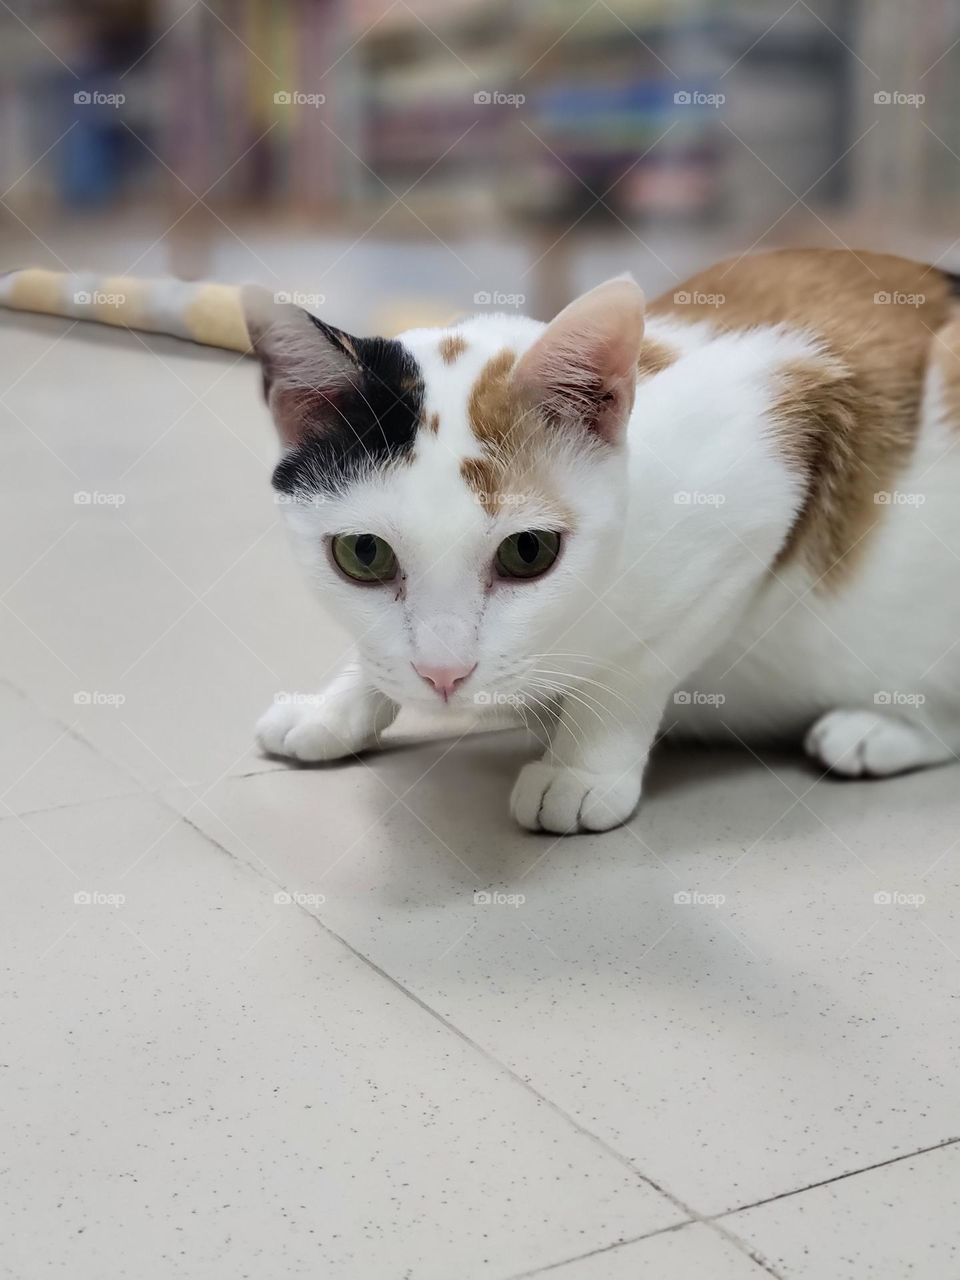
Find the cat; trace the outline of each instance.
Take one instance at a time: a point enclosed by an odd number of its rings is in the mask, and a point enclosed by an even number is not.
[[[260,720],[256,734],[265,752],[302,761],[329,760],[372,748],[404,704],[448,710],[517,702],[550,730],[545,753],[520,769],[509,807],[520,827],[560,834],[610,829],[628,820],[638,806],[649,750],[661,733],[725,742],[801,741],[818,767],[845,777],[888,775],[952,759],[960,744],[960,320],[955,276],[898,258],[870,253],[810,250],[763,253],[709,268],[646,308],[640,286],[624,275],[575,299],[550,324],[504,315],[468,319],[447,329],[415,329],[393,340],[352,337],[258,290],[245,291],[246,320],[283,450],[274,478],[294,543],[315,585],[354,638],[355,653],[316,699],[278,701]]]
[[[521,827],[560,834],[615,828],[636,810],[650,749],[661,735],[729,743],[800,742],[817,767],[840,777],[886,776],[954,759],[960,745],[960,282],[949,272],[887,255],[839,250],[784,250],[720,262],[647,306],[629,276],[608,281],[573,302],[548,325],[515,316],[485,316],[387,339],[353,337],[261,290],[226,287],[19,272],[0,279],[0,304],[171,332],[239,350],[253,345],[283,450],[273,479],[295,547],[329,608],[353,634],[354,653],[318,695],[275,702],[256,727],[265,752],[302,761],[327,761],[374,748],[403,703],[434,707],[440,714],[516,705],[547,743],[543,756],[520,769],[509,805]]]

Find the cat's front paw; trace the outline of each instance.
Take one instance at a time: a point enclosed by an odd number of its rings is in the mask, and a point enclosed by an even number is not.
[[[256,739],[265,753],[311,763],[334,760],[357,753],[375,744],[379,735],[392,721],[396,713],[395,707],[385,699],[368,694],[347,694],[327,699],[323,695],[274,702],[256,724]]]
[[[510,802],[511,813],[519,824],[528,830],[567,834],[583,831],[604,831],[622,824],[630,818],[637,806],[641,791],[639,771],[635,774],[593,773],[538,761],[523,766],[513,790]]]

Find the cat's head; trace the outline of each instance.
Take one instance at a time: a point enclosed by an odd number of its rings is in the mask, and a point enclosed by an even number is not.
[[[396,701],[467,706],[500,701],[518,691],[546,653],[571,651],[570,638],[618,563],[627,491],[625,427],[632,407],[643,322],[643,294],[630,278],[617,278],[580,297],[549,324],[501,316],[474,318],[448,329],[411,330],[394,340],[352,337],[289,305],[276,305],[264,290],[244,290],[248,328],[263,369],[266,396],[284,448],[273,481],[296,546],[312,580],[353,635],[372,681]]]

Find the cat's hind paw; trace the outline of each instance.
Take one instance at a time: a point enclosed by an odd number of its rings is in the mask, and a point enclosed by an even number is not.
[[[949,749],[925,729],[901,719],[865,710],[841,709],[822,715],[807,733],[804,746],[807,755],[832,772],[848,778],[890,776],[941,761],[950,755]]]
[[[563,834],[604,831],[620,825],[629,819],[639,803],[641,787],[639,774],[592,773],[538,761],[524,765],[517,779],[510,800],[511,813],[520,826],[528,830]]]
[[[356,754],[376,744],[379,734],[390,725],[396,714],[396,705],[379,695],[359,692],[330,697],[320,694],[275,701],[256,725],[256,740],[266,754],[312,763],[333,760]]]

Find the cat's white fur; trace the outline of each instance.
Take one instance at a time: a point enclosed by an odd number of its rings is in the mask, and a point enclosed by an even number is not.
[[[479,451],[468,415],[468,395],[488,360],[503,348],[526,352],[545,330],[535,321],[495,315],[459,324],[466,349],[451,363],[439,353],[444,330],[415,330],[400,336],[424,371],[425,415],[438,414],[439,430],[419,433],[412,460],[355,484],[343,498],[286,508],[291,532],[315,584],[356,639],[356,657],[315,702],[275,704],[259,722],[258,740],[269,751],[307,761],[331,759],[372,745],[403,703],[441,705],[412,663],[478,664],[447,706],[468,708],[524,694],[538,719],[547,716],[554,694],[562,697],[546,754],[520,771],[510,806],[521,826],[555,832],[602,830],[626,820],[637,806],[647,754],[660,731],[731,741],[776,736],[803,738],[818,763],[842,773],[889,773],[949,758],[960,746],[960,592],[943,589],[958,574],[953,546],[960,544],[960,458],[955,427],[946,427],[936,372],[928,374],[917,450],[898,490],[923,497],[885,509],[854,576],[839,592],[817,593],[814,574],[798,562],[773,570],[803,500],[803,481],[785,459],[770,420],[785,365],[819,354],[813,336],[776,326],[720,335],[708,325],[651,320],[646,335],[681,352],[673,364],[639,383],[626,431],[628,449],[559,452],[555,470],[564,505],[576,522],[556,566],[540,580],[488,588],[490,563],[499,540],[518,529],[559,527],[557,510],[525,499],[489,515],[461,476],[461,462]],[[390,588],[357,587],[337,576],[322,549],[325,537],[345,531],[376,533],[391,542],[407,575],[402,599]],[[921,603],[927,626],[915,626]]]

